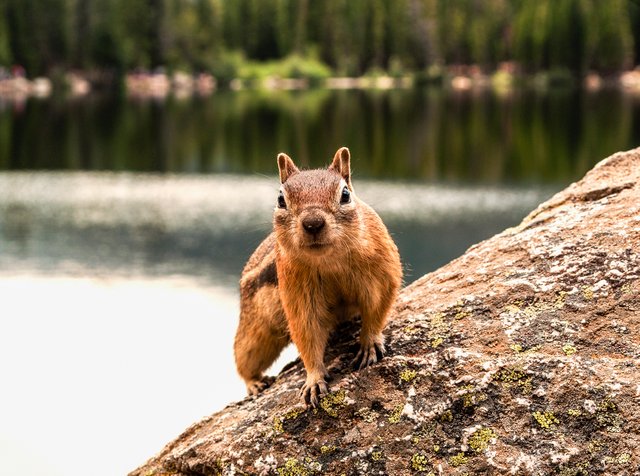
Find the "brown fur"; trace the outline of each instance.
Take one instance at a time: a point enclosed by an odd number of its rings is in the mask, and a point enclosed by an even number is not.
[[[328,170],[299,171],[290,158],[283,153],[277,157],[286,208],[275,207],[274,216],[274,230],[257,249],[247,263],[240,280],[241,300],[240,321],[235,340],[235,354],[238,371],[245,381],[250,394],[259,393],[270,381],[262,375],[291,339],[296,345],[307,371],[307,380],[301,391],[305,401],[315,406],[321,394],[327,392],[324,353],[329,335],[341,320],[361,316],[362,322],[360,337],[361,349],[356,359],[359,368],[375,363],[384,353],[383,329],[402,280],[402,271],[397,248],[379,217],[369,206],[356,197],[350,179],[350,157],[348,149],[340,148]],[[350,203],[339,203],[344,186],[350,190]],[[325,223],[318,229],[312,227]]]

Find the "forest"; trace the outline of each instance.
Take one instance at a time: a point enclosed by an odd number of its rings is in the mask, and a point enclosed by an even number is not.
[[[138,69],[153,70],[159,68],[194,72],[207,71],[218,77],[233,77],[242,62],[263,62],[301,58],[334,75],[355,76],[382,72],[396,76],[423,70],[432,66],[472,65],[491,72],[505,62],[513,62],[523,73],[559,69],[578,75],[591,71],[610,76],[640,64],[640,3],[635,0],[169,0],[0,0],[0,66],[22,65],[29,77],[71,70],[104,71],[121,74]]]

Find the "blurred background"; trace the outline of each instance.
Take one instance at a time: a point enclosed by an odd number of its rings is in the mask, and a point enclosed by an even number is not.
[[[285,151],[304,167],[326,166],[339,146],[351,148],[355,191],[382,215],[400,248],[407,284],[462,254],[469,246],[515,224],[541,202],[579,178],[605,156],[640,145],[640,3],[630,0],[11,0],[0,0],[0,457],[5,475],[114,475],[132,470],[193,422],[244,396],[243,384],[235,374],[232,347],[238,311],[237,281],[245,261],[268,232],[278,188],[276,154]],[[297,355],[290,347],[271,372]]]

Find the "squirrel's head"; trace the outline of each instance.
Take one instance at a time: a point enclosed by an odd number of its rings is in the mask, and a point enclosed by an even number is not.
[[[287,251],[309,257],[319,257],[348,251],[350,244],[354,244],[359,233],[359,225],[358,202],[351,183],[350,170],[350,152],[345,146],[337,151],[331,164],[327,169],[309,170],[300,171],[289,156],[283,153],[278,154],[278,164],[281,184],[274,213],[274,227],[278,242]]]

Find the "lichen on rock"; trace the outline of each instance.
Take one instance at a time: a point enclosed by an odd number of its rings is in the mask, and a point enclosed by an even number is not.
[[[542,204],[517,226],[470,248],[464,255],[403,289],[386,331],[389,346],[387,358],[367,369],[356,373],[349,366],[357,336],[357,326],[342,327],[330,343],[327,357],[332,373],[331,392],[316,411],[299,406],[298,389],[305,377],[301,363],[289,366],[263,394],[238,402],[192,426],[131,475],[161,474],[200,475],[384,474],[406,476],[418,474],[631,475],[640,473],[640,149],[613,155],[596,166],[587,176]]]

